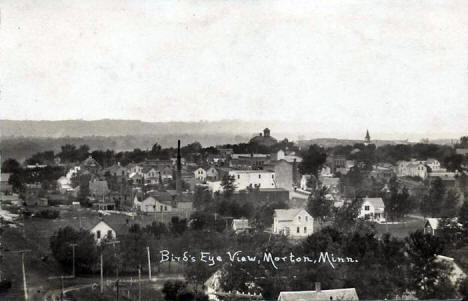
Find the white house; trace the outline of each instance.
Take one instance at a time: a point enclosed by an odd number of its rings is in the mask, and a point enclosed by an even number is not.
[[[159,212],[170,212],[172,211],[172,207],[170,203],[160,201],[155,198],[151,196],[149,197],[148,197],[139,204],[136,204],[139,206],[138,210],[142,212],[150,213]]]
[[[363,198],[363,202],[358,216],[360,218],[368,219],[372,221],[381,222],[385,222],[385,206],[383,201],[382,198]]]
[[[277,188],[275,180],[275,173],[270,171],[260,170],[230,170],[228,175],[234,177],[234,184],[236,187],[236,191],[247,189],[248,187],[271,188]]]
[[[105,222],[103,221],[99,221],[90,231],[93,235],[95,239],[98,244],[104,239],[115,239],[116,237],[116,231]]]
[[[428,176],[428,172],[426,164],[426,161],[419,161],[412,159],[414,160],[408,161],[401,161],[397,162],[397,176],[402,177],[406,176],[417,177],[424,179]],[[439,167],[440,169],[440,165],[439,163]]]
[[[203,182],[206,181],[207,175],[207,171],[204,169],[200,167],[194,171],[194,173],[195,179]]]
[[[441,165],[439,161],[435,159],[430,158],[426,160],[426,165],[429,166],[432,171],[436,171],[441,169]]]
[[[285,235],[291,238],[299,238],[308,236],[312,234],[314,229],[314,219],[306,210],[302,209],[275,209],[274,215],[273,233],[278,234]]]
[[[128,174],[137,174],[141,175],[143,172],[143,166],[136,164],[130,164],[127,166],[128,172]]]

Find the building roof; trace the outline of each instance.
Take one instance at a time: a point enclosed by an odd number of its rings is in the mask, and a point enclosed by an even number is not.
[[[342,289],[338,289],[315,291],[290,291],[280,292],[277,300],[284,301],[310,301],[314,300],[321,301],[329,301],[344,300],[348,301],[355,300],[359,300],[358,296],[356,292],[355,288],[346,288]]]
[[[363,202],[369,202],[375,208],[385,208],[385,206],[382,198],[369,198],[365,197],[367,198],[363,198]]]
[[[426,226],[428,223],[433,230],[437,230],[438,228],[439,222],[439,218],[426,218]]]
[[[306,210],[302,209],[298,208],[300,209],[275,209],[274,214],[276,218],[282,221],[289,221],[294,219],[300,212],[304,211]]]

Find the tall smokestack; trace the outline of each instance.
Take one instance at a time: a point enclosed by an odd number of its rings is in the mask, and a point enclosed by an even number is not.
[[[177,164],[176,179],[176,190],[178,195],[180,195],[182,191],[182,181],[181,170],[181,161],[180,144],[180,140],[178,140],[177,160]]]

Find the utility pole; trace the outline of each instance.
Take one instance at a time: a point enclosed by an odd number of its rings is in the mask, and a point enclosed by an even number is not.
[[[22,269],[23,279],[24,298],[25,300],[26,301],[28,300],[27,284],[26,280],[25,261],[25,253],[27,252],[31,252],[31,250],[24,249],[24,250],[9,251],[5,251],[5,253],[17,253],[21,254]]]
[[[148,275],[150,282],[152,278],[151,275],[151,266],[150,251],[149,246],[147,246],[146,249],[147,249],[148,265]]]
[[[102,295],[104,289],[103,264],[103,248],[101,245],[100,260],[100,291]],[[103,243],[105,245],[113,244],[115,249],[115,244],[117,244],[121,242],[119,241],[111,241]]]
[[[137,300],[141,301],[141,268],[139,265],[138,270],[138,276],[139,292],[139,299]]]
[[[61,275],[61,276],[48,277],[49,280],[56,279],[60,279],[61,281],[61,291],[60,300],[63,301],[64,299],[64,283],[63,279],[67,279],[76,278],[73,275],[69,276],[65,275]]]
[[[75,248],[77,245],[76,243],[73,243],[69,245],[72,247],[72,257],[73,269],[72,274],[74,278],[76,276],[75,271]]]

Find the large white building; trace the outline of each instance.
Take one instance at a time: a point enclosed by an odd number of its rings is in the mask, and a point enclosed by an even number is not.
[[[302,209],[276,209],[274,213],[273,233],[287,236],[291,238],[299,238],[308,236],[313,234],[314,228],[314,219],[306,210]]]
[[[243,190],[247,189],[249,187],[256,188],[254,187],[263,188],[276,188],[275,173],[270,171],[260,170],[231,170],[228,175],[234,177],[234,184],[236,187],[236,191]]]
[[[397,176],[402,177],[408,176],[413,177],[420,177],[421,179],[425,179],[428,175],[428,170],[426,165],[426,161],[422,161],[412,160],[410,161],[399,161],[397,164]]]

